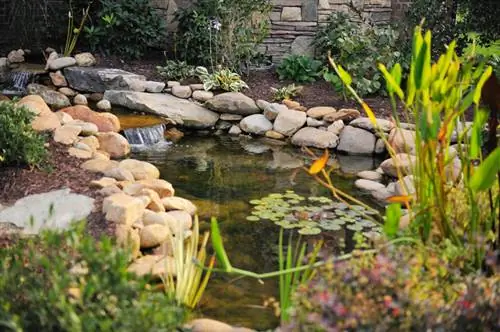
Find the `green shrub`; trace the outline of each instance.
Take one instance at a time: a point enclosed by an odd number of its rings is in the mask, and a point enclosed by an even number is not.
[[[454,331],[494,331],[498,326],[498,317],[500,289],[500,278],[498,274],[488,278],[481,275],[462,277],[442,256],[439,250],[432,250],[424,247],[396,246],[374,255],[361,255],[350,260],[331,264],[319,269],[316,277],[308,284],[301,286],[295,296],[292,323],[288,330],[293,331],[422,331],[431,330]]]
[[[377,27],[351,22],[345,13],[332,13],[326,25],[318,30],[313,43],[317,53],[326,63],[327,55],[330,53],[336,62],[340,63],[353,77],[353,86],[360,95],[368,95],[382,92],[384,85],[383,77],[376,67],[379,62],[387,63],[388,67],[400,62],[406,69],[410,54],[401,50],[398,31],[390,27]],[[342,85],[334,72],[328,72],[323,76],[327,81],[331,82],[338,91],[342,91]]]
[[[63,233],[45,232],[38,237],[23,239],[9,248],[0,250],[0,331],[122,331],[173,331],[185,320],[185,311],[162,293],[153,293],[144,280],[135,277],[127,272],[129,254],[115,246],[110,239],[95,240],[84,233],[84,225],[80,224],[73,229]]]
[[[165,66],[158,66],[156,67],[159,74],[167,80],[174,80],[179,81],[187,79],[195,76],[195,67],[188,64],[184,61],[167,60]]]
[[[271,8],[269,0],[199,0],[194,5],[176,12],[176,18],[179,23],[175,49],[177,57],[186,61],[190,64],[208,67],[213,71],[220,65],[239,72],[242,64],[251,60],[257,53],[257,46],[262,42],[269,32],[269,20],[263,19],[269,12]]]
[[[315,60],[307,56],[299,55],[290,55],[283,60],[281,64],[277,68],[277,72],[280,80],[291,80],[298,83],[313,82],[319,77],[322,69],[322,65],[321,61]]]
[[[0,103],[0,165],[27,165],[35,167],[41,167],[46,160],[47,154],[44,144],[44,137],[33,130],[31,126],[31,123],[35,116],[30,110],[24,107],[18,107],[12,102],[4,101]]]
[[[92,49],[97,50],[102,50],[108,53],[137,59],[144,55],[148,48],[161,46],[165,43],[166,27],[164,18],[154,9],[149,0],[124,0],[120,1],[110,0],[100,0],[101,9],[98,13],[98,18],[93,25],[84,29],[86,38]]]
[[[216,90],[220,90],[232,92],[238,92],[248,87],[248,85],[241,79],[240,75],[228,69],[220,69],[210,74],[206,68],[201,66],[196,68],[196,74],[202,82],[205,90],[207,91]]]

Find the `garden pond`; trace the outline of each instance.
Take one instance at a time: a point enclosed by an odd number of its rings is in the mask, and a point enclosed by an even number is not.
[[[357,212],[330,200],[330,193],[313,180],[302,168],[310,164],[310,158],[295,147],[285,146],[280,142],[242,137],[188,135],[177,143],[164,142],[153,147],[135,146],[131,157],[152,163],[160,169],[162,178],[172,183],[178,196],[191,200],[198,208],[202,230],[208,230],[210,217],[214,216],[219,220],[227,251],[233,266],[261,273],[276,270],[278,265],[277,255],[279,231],[280,227],[295,228],[305,233],[316,233],[325,238],[327,250],[336,252],[349,251],[353,246],[352,239],[355,229],[365,232],[376,232],[378,226],[358,216]],[[274,328],[280,323],[271,308],[264,307],[264,302],[271,297],[279,299],[277,280],[267,279],[262,281],[246,278],[236,278],[230,275],[213,274],[199,309],[202,315],[227,322],[233,325],[263,330]],[[380,161],[367,157],[347,156],[340,155],[331,157],[330,164],[336,167],[333,179],[337,187],[373,206],[369,196],[356,190],[353,185],[357,172],[376,168]],[[326,212],[321,211],[325,204],[334,206]],[[305,239],[314,239],[309,234]],[[314,225],[313,219],[320,226]]]

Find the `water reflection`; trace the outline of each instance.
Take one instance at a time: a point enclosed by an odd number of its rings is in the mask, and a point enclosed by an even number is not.
[[[198,206],[201,219],[207,221],[212,216],[216,216],[219,220],[230,259],[235,266],[259,272],[275,271],[277,264],[277,244],[279,228],[271,222],[252,222],[245,220],[253,207],[247,202],[275,192],[279,193],[291,189],[303,196],[317,196],[328,195],[327,191],[312,180],[301,168],[307,163],[307,156],[301,153],[298,149],[279,145],[272,141],[261,139],[222,137],[187,137],[163,150],[153,150],[135,151],[133,157],[153,163],[160,169],[162,177],[173,184],[177,195],[190,199]],[[262,330],[277,327],[278,321],[271,309],[261,307],[264,300],[271,296],[278,298],[276,280],[266,280],[263,284],[251,279],[242,279],[232,280],[232,276],[222,275],[215,275],[208,288],[201,307],[202,314],[212,318],[223,320],[232,324]],[[378,163],[371,158],[361,157],[335,156],[328,163],[339,170],[333,181],[340,188],[361,198],[362,194],[354,190],[352,174],[360,170],[374,169]],[[335,242],[349,236],[343,233],[336,235]],[[207,229],[208,223],[204,222],[202,228]]]

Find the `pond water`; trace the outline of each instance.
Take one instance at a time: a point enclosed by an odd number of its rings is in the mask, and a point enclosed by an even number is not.
[[[160,169],[162,178],[172,183],[177,195],[191,200],[198,206],[202,229],[208,229],[210,217],[214,216],[218,218],[228,254],[233,266],[261,273],[276,270],[277,266],[277,246],[280,227],[269,221],[249,221],[245,218],[250,215],[253,207],[248,201],[261,198],[272,193],[283,193],[287,190],[293,190],[304,197],[315,196],[329,196],[328,192],[304,172],[302,168],[308,161],[306,155],[296,148],[281,146],[266,140],[220,136],[203,137],[187,136],[178,143],[168,145],[164,144],[155,149],[134,149],[132,157],[153,163]],[[270,297],[280,298],[277,293],[278,287],[276,280],[266,279],[263,283],[252,279],[234,279],[234,276],[214,274],[209,284],[200,307],[201,314],[208,317],[221,320],[237,326],[243,326],[261,330],[275,328],[279,322],[272,309],[263,307],[263,302]],[[334,178],[335,184],[340,188],[368,202],[368,197],[355,190],[353,184],[357,171],[377,168],[379,161],[366,157],[332,156],[331,161],[337,168]],[[352,236],[351,231],[344,229],[333,234],[326,234],[333,246],[328,250],[335,250],[335,242],[340,239],[347,239]]]

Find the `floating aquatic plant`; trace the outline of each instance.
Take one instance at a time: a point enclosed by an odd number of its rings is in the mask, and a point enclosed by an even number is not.
[[[254,206],[247,220],[251,221],[268,220],[285,229],[292,229],[296,228],[301,235],[316,235],[324,231],[338,231],[344,228],[357,232],[361,232],[366,238],[372,238],[381,232],[380,226],[375,222],[369,219],[373,212],[360,205],[351,205],[341,202],[335,202],[330,198],[322,196],[311,196],[306,198],[290,190],[282,194],[278,193],[273,193],[260,199],[251,200],[250,204]]]

